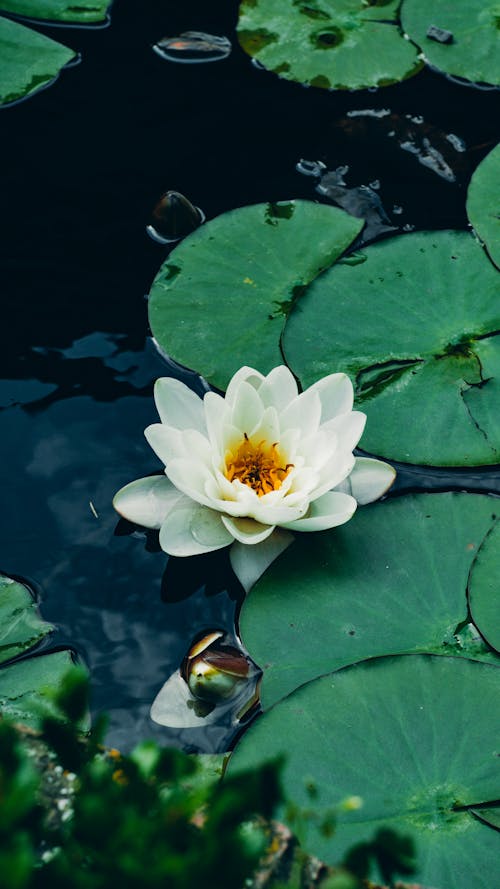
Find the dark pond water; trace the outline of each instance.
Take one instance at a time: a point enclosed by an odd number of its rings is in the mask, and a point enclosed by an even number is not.
[[[235,207],[261,201],[300,198],[329,201],[328,187],[372,186],[372,206],[384,209],[384,225],[405,230],[466,227],[465,192],[471,173],[499,137],[500,93],[458,85],[429,70],[400,85],[375,92],[331,93],[286,82],[253,66],[236,44],[237,2],[219,4],[116,0],[108,29],[38,28],[81,52],[82,63],[64,72],[54,85],[28,101],[3,110],[2,171],[4,269],[0,417],[2,452],[1,570],[27,579],[40,594],[44,616],[58,625],[48,645],[72,645],[91,669],[94,708],[110,713],[109,742],[125,750],[147,735],[204,751],[223,748],[228,736],[225,727],[177,733],[155,726],[148,717],[151,701],[169,674],[177,668],[193,637],[206,628],[232,629],[240,591],[228,571],[226,554],[167,562],[153,534],[146,535],[117,520],[110,500],[123,483],[161,469],[141,433],[156,417],[151,388],[156,377],[172,372],[149,340],[146,293],[169,248],[153,242],[144,231],[159,196],[168,189],[180,190],[210,217]],[[228,36],[234,46],[229,58],[202,66],[163,61],[150,47],[162,37],[175,36],[188,29]],[[412,468],[399,474],[397,490],[467,488],[500,493],[500,471],[478,472],[467,477],[445,470],[428,473]],[[301,159],[323,163],[322,174],[342,169],[317,192],[318,177],[295,169]],[[342,192],[352,205],[360,194]],[[194,374],[183,378],[201,390]]]

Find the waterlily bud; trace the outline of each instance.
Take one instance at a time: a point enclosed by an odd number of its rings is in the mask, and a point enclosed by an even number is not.
[[[152,224],[147,226],[147,232],[153,239],[163,243],[179,240],[196,229],[204,220],[204,214],[179,192],[171,190],[164,193],[152,211]]]
[[[237,648],[218,642],[223,633],[210,633],[193,645],[182,666],[181,672],[193,696],[200,700],[213,703],[229,698],[236,694],[248,680],[251,668],[248,660]]]

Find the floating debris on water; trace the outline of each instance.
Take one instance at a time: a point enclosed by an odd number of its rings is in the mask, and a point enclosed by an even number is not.
[[[391,115],[391,110],[386,108],[380,109],[368,109],[354,110],[347,112],[347,117],[352,118],[361,117],[365,117],[382,118]]]
[[[201,225],[205,220],[205,216],[201,210],[193,205],[185,196],[176,191],[171,190],[164,193],[154,208],[152,214],[152,223],[146,226],[146,231],[152,239],[162,244],[172,243],[179,240],[189,234]]]
[[[213,35],[197,31],[186,31],[175,37],[164,37],[151,47],[161,58],[178,63],[202,63],[219,61],[228,57],[231,52],[232,46],[230,40],[224,36]]]
[[[452,133],[446,135],[447,141],[451,144],[456,151],[461,153],[466,151],[467,147],[465,141],[460,137]]]
[[[422,140],[422,146],[418,146],[415,141],[411,140],[400,142],[400,146],[402,150],[407,151],[414,155],[422,165],[430,169],[442,178],[450,182],[456,182],[456,177],[453,171],[444,158],[442,153],[432,146],[429,139],[425,137]]]
[[[343,166],[334,171],[327,171],[322,177],[320,182],[317,186],[316,191],[329,199],[344,210],[357,218],[364,218],[366,223],[361,236],[361,242],[363,243],[380,235],[396,231],[397,227],[392,225],[379,196],[373,187],[363,185],[350,188],[346,186],[344,177],[350,168]],[[380,183],[377,179],[376,184],[380,189]]]
[[[426,33],[427,38],[433,40],[442,44],[451,44],[454,39],[453,34],[451,31],[438,27],[434,25],[430,25]]]
[[[320,161],[310,161],[302,159],[296,164],[296,171],[306,176],[316,177],[320,177],[326,168],[326,165]]]

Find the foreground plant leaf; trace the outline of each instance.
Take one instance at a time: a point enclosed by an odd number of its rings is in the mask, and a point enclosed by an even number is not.
[[[500,310],[498,274],[475,239],[466,232],[442,231],[401,235],[363,249],[365,262],[355,265],[340,262],[311,284],[287,323],[282,343],[287,362],[306,387],[333,369],[345,371],[355,381],[356,403],[369,417],[362,447],[368,452],[403,462],[429,465],[456,466],[486,465],[500,462]]]
[[[251,657],[263,670],[261,701],[265,709],[305,682],[334,669],[374,656],[411,652],[433,652],[500,662],[497,656],[463,629],[468,620],[466,592],[470,568],[481,544],[495,522],[500,504],[490,496],[466,494],[422,494],[397,498],[359,509],[349,524],[325,533],[299,537],[259,580],[243,604],[240,619],[240,636]]]
[[[4,575],[0,575],[0,663],[10,659],[39,643],[53,628],[50,624],[42,620],[38,612],[37,604],[30,590],[23,584]]]
[[[416,74],[422,66],[416,47],[403,39],[398,26],[397,13],[399,3],[395,0],[382,0],[366,3],[361,0],[266,0],[242,0],[238,25],[238,39],[243,49],[268,69],[285,78],[317,87],[339,89],[357,89],[387,85]]]
[[[469,585],[469,601],[472,617],[481,634],[493,648],[500,652],[500,524],[498,520],[484,541],[477,555],[472,570]]]
[[[65,64],[75,57],[75,52],[43,35],[6,18],[0,16],[0,53],[2,60],[0,75],[0,104],[7,104],[31,95],[54,80]]]
[[[173,250],[153,282],[149,306],[149,320],[154,336],[163,350],[178,363],[197,370],[214,386],[224,390],[235,372],[244,364],[257,367],[264,374],[282,362],[279,344],[285,318],[308,284],[343,253],[362,228],[363,222],[335,208],[306,201],[291,201],[249,206],[222,215],[204,225]]]
[[[52,21],[58,21],[72,23],[96,23],[105,21],[107,9],[110,4],[109,0],[59,0],[2,0],[2,11],[31,18]]]
[[[312,823],[301,843],[305,851],[329,863],[337,862],[352,846],[372,841],[377,831],[391,829],[414,843],[417,865],[413,879],[444,889],[492,889],[498,872],[498,832],[477,820],[467,809],[498,798],[500,766],[498,755],[498,721],[495,717],[500,689],[500,670],[494,666],[461,659],[419,654],[371,660],[320,678],[298,689],[251,725],[232,754],[227,772],[230,776],[278,756],[284,756],[283,785],[285,796],[299,806],[309,809],[312,789],[317,820],[341,799],[355,795],[363,800],[361,808],[339,810],[334,835],[326,835]]]
[[[416,44],[421,47],[426,59],[430,64],[451,75],[462,77],[474,82],[483,82],[491,84],[500,84],[500,38],[498,26],[499,12],[497,0],[456,0],[452,3],[447,0],[403,0],[401,11],[401,18],[403,29]],[[452,40],[448,43],[441,43],[426,36],[431,25],[452,33]]]
[[[478,166],[472,177],[467,195],[467,213],[470,221],[479,237],[485,244],[489,254],[496,265],[500,268],[500,145],[496,146]]]

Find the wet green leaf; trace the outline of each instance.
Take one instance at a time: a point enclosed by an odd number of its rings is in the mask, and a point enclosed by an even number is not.
[[[232,375],[244,364],[256,367],[264,374],[282,362],[279,344],[285,318],[310,281],[337,259],[361,230],[363,223],[338,209],[305,201],[290,201],[249,206],[223,214],[195,231],[171,253],[153,282],[149,307],[149,318],[153,334],[164,351],[178,363],[197,370],[213,385],[224,389]]]
[[[16,656],[33,647],[53,630],[52,626],[41,619],[35,599],[28,588],[23,584],[4,575],[0,575],[0,664]]]
[[[485,244],[488,251],[495,264],[500,268],[500,144],[494,150],[490,152],[477,168],[471,180],[467,196],[467,213],[470,221],[478,235]]]
[[[368,3],[360,0],[264,0],[242,0],[238,24],[238,39],[243,49],[267,68],[285,78],[321,88],[354,89],[387,85],[414,75],[422,66],[416,47],[402,38],[397,21],[398,0],[380,0]]]
[[[498,520],[484,541],[478,553],[472,569],[469,586],[469,600],[472,617],[481,634],[493,648],[500,652],[500,524]]]
[[[0,16],[0,53],[2,61],[0,71],[0,104],[7,104],[31,95],[54,80],[60,71],[75,55],[74,51],[16,22]]]
[[[322,677],[302,687],[259,718],[241,738],[229,762],[229,776],[277,756],[284,756],[283,787],[287,797],[306,809],[310,804],[307,788],[313,783],[318,791],[314,804],[317,816],[351,796],[362,797],[361,808],[338,807],[334,837],[328,837],[312,823],[302,843],[304,850],[333,865],[355,845],[371,843],[379,831],[395,831],[415,848],[417,865],[413,880],[444,889],[492,889],[498,873],[499,833],[477,820],[467,808],[497,799],[500,777],[497,710],[500,687],[500,671],[497,667],[468,660],[424,655],[377,658]]]
[[[72,653],[68,650],[63,650],[24,659],[0,669],[0,713],[13,720],[36,728],[40,727],[43,714],[47,709],[55,711],[53,700],[54,692],[61,686],[63,678],[73,663]]]
[[[320,534],[302,534],[266,572],[244,602],[240,617],[240,637],[253,660],[264,670],[260,698],[265,709],[300,685],[326,672],[371,657],[408,652],[434,652],[500,663],[499,657],[465,630],[468,619],[466,592],[471,565],[500,508],[498,501],[487,495],[455,494],[414,494],[359,508],[348,524]]]
[[[500,10],[497,0],[430,0],[404,0],[401,10],[401,18],[403,29],[422,50],[426,59],[430,64],[451,75],[462,77],[470,81],[500,84]],[[453,39],[448,43],[442,43],[427,36],[430,25],[451,33]]]
[[[365,263],[358,265],[337,264],[312,283],[287,322],[282,343],[286,361],[305,387],[332,371],[346,371],[355,384],[357,406],[369,417],[360,447],[371,453],[404,462],[428,465],[455,466],[486,465],[500,463],[500,309],[498,273],[474,238],[466,232],[440,231],[401,235],[364,248]]]
[[[110,5],[109,0],[69,0],[2,0],[2,11],[35,19],[73,23],[96,23],[105,21],[107,9]]]

